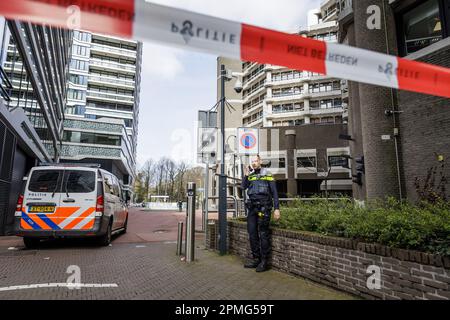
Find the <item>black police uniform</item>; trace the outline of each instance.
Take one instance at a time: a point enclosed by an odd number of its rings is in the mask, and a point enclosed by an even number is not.
[[[247,204],[247,227],[249,235],[251,249],[253,257],[257,262],[255,263],[263,262],[263,269],[266,269],[267,258],[270,252],[269,227],[272,209],[279,209],[279,203],[278,194],[275,181],[272,175],[268,173],[266,169],[262,168],[253,171],[249,176],[245,176],[242,182],[242,188],[247,191],[248,199]],[[246,267],[256,267],[256,265],[246,265]]]

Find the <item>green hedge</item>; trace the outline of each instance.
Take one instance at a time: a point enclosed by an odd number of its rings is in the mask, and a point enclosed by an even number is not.
[[[364,242],[377,243],[393,247],[410,249],[446,255],[450,255],[450,204],[446,202],[441,202],[433,205],[424,203],[418,206],[390,199],[368,203],[365,207],[356,206],[352,201],[327,201],[322,200],[309,202],[297,201],[281,208],[281,219],[277,222],[273,222],[274,226],[285,229],[309,231],[327,235],[351,238]]]

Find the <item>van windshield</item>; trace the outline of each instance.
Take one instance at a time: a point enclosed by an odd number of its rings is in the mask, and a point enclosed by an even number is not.
[[[28,188],[32,192],[53,192],[56,190],[59,176],[62,170],[35,170],[32,174]]]
[[[62,192],[73,193],[89,193],[95,191],[95,172],[90,171],[72,170],[65,170],[64,175],[63,189]]]

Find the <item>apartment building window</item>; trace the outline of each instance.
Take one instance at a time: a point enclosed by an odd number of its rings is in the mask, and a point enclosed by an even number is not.
[[[74,29],[73,34],[74,38],[81,41],[87,42],[91,42],[91,34],[88,33],[75,30]]]
[[[326,42],[332,41],[336,41],[337,39],[337,33],[335,32],[328,32],[330,33],[320,34],[313,37],[316,39],[322,41],[328,41]]]
[[[284,158],[279,158],[278,161],[278,168],[286,168],[286,159]]]
[[[79,60],[75,59],[72,59],[70,65],[71,68],[78,70],[84,71],[88,71],[89,65],[90,64],[86,61]]]
[[[84,46],[77,45],[73,45],[72,48],[72,54],[88,57],[86,56],[89,56],[89,48]]]
[[[312,110],[323,109],[338,108],[342,107],[342,99],[338,98],[334,99],[330,99],[316,100],[310,101],[310,109]]]
[[[87,85],[87,76],[75,74],[70,74],[69,79],[70,82],[74,84],[81,85]]]
[[[321,119],[321,123],[330,124],[335,123],[335,121],[334,117],[322,117]]]
[[[348,159],[342,156],[328,156],[328,163],[329,167],[343,167],[348,165]]]
[[[91,57],[97,59],[108,62],[112,62],[124,64],[128,64],[135,65],[135,61],[133,60],[121,58],[117,58],[104,56],[102,55],[92,54]]]
[[[80,115],[84,115],[86,109],[84,105],[76,105],[72,106],[67,106],[66,112],[67,114]]]
[[[69,89],[67,93],[69,99],[80,100],[85,100],[86,96],[86,92],[81,90],[79,90]]]
[[[262,80],[255,84],[250,88],[245,90],[244,91],[243,97],[245,98],[252,94],[253,93],[257,91],[263,87],[265,83],[265,79],[262,79]]]
[[[309,92],[312,93],[329,92],[331,91],[340,90],[341,86],[340,81],[334,81],[332,82],[327,82],[311,84],[309,87]]]
[[[243,78],[244,83],[251,81],[254,78],[258,76],[264,71],[265,65],[260,65],[255,69],[248,75]]]
[[[122,49],[132,50],[134,51],[136,50],[136,46],[122,43],[118,43],[109,41],[106,41],[94,38],[93,40],[92,38],[92,43],[94,43],[107,46],[114,47]]]
[[[303,93],[303,86],[296,86],[294,87],[289,87],[283,88],[273,89],[272,94],[273,97],[281,97],[285,96],[298,95]]]
[[[298,157],[297,160],[297,167],[311,168],[315,168],[316,166],[316,157]]]
[[[301,71],[297,71],[294,70],[290,71],[281,72],[273,73],[272,76],[272,81],[284,81],[296,79],[299,79],[303,77],[303,72]]]
[[[404,56],[410,54],[430,45],[448,36],[450,32],[449,12],[448,3],[444,0],[428,0],[416,6],[408,8],[399,14],[397,18],[399,35],[398,36],[400,53]]]
[[[243,107],[244,113],[247,109],[248,110],[263,102],[266,97],[266,95],[265,93],[255,98],[249,102],[244,104]]]
[[[133,120],[131,119],[124,119],[125,125],[126,127],[131,128],[133,127]]]
[[[275,113],[294,112],[298,111],[302,111],[304,108],[304,103],[288,103],[290,104],[286,104],[274,105],[272,108],[272,112]]]
[[[134,91],[122,89],[114,88],[100,87],[92,85],[93,86],[89,86],[88,90],[95,92],[107,93],[112,94],[116,94],[132,96],[134,95]]]

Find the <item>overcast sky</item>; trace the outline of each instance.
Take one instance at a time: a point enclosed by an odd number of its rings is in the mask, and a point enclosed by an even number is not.
[[[216,56],[202,54],[148,43],[144,43],[141,88],[140,111],[137,157],[138,166],[142,165],[148,158],[158,159],[163,156],[170,157],[177,161],[183,160],[191,163],[195,163],[197,116],[197,111],[201,109],[210,109],[216,102]],[[273,0],[267,1],[251,0],[153,0],[151,2],[171,6],[228,19],[283,31],[288,31],[292,32],[306,26],[307,13],[309,9],[319,8],[320,0]]]

